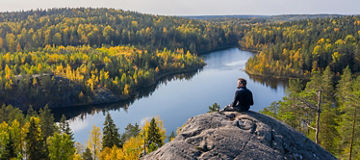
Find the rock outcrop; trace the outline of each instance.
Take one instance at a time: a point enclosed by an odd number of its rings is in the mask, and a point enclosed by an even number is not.
[[[296,131],[287,125],[277,120],[259,113],[250,111],[245,113],[231,112],[222,112],[209,113],[190,118],[182,128],[178,136],[172,141],[166,144],[157,150],[149,154],[142,158],[148,160],[180,160],[184,159],[215,160],[227,159],[232,160],[252,159],[261,160],[279,160],[283,159],[308,160],[331,160],[336,158],[309,139],[302,134]]]

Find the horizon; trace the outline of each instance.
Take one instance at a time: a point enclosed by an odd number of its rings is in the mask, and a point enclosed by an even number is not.
[[[242,16],[265,17],[284,16],[314,16],[318,15],[331,16],[331,15],[338,16],[359,16],[360,14],[360,13],[355,14],[351,14],[331,13],[294,13],[274,14],[192,14],[186,15],[188,14],[182,15],[168,15],[164,14],[146,13],[142,12],[133,10],[121,9],[121,8],[101,7],[54,7],[50,8],[41,8],[25,9],[6,11],[4,11],[0,10],[0,14],[3,13],[13,13],[20,12],[39,11],[47,11],[51,9],[78,9],[82,8],[89,9],[104,9],[102,8],[109,9],[120,10],[128,12],[134,12],[142,14],[146,14],[164,16],[168,16],[187,17],[194,17],[209,16],[207,17],[216,16],[225,16],[223,17],[230,16]]]
[[[311,15],[328,14],[351,15],[359,15],[360,11],[357,7],[360,3],[360,1],[350,0],[345,0],[340,3],[336,0],[320,0],[316,1],[308,0],[299,1],[291,0],[274,0],[270,1],[264,0],[257,0],[253,1],[247,0],[225,0],[220,2],[201,0],[186,1],[188,0],[179,1],[151,0],[120,0],[116,1],[108,0],[100,0],[96,1],[88,0],[78,0],[74,1],[66,0],[54,0],[50,1],[40,0],[3,0],[0,10],[1,13],[6,12],[17,12],[41,9],[62,8],[107,8],[120,9],[126,11],[131,11],[148,14],[170,16],[200,16],[223,15],[249,15],[266,16],[289,15]]]

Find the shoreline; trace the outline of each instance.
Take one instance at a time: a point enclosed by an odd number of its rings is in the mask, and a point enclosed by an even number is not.
[[[245,71],[248,75],[260,78],[270,78],[279,80],[283,80],[298,79],[305,79],[305,80],[309,79],[309,77],[303,76],[283,76],[273,75],[259,74],[248,71],[246,68],[241,70]],[[253,48],[247,48],[239,46],[237,47],[241,50],[242,50],[250,52],[254,54],[257,54],[261,51]]]
[[[241,50],[250,52],[254,54],[258,54],[260,51],[260,50],[248,48],[243,47],[239,46],[236,48],[239,48]]]
[[[67,109],[76,107],[77,108],[84,108],[94,106],[98,106],[107,105],[125,102],[134,99],[138,98],[140,90],[146,88],[144,89],[148,89],[152,86],[154,86],[161,82],[163,80],[167,78],[169,78],[173,76],[185,74],[195,72],[193,73],[200,71],[206,64],[196,68],[188,69],[181,71],[175,71],[164,73],[158,76],[154,77],[154,81],[153,82],[148,84],[148,85],[139,86],[135,88],[135,93],[133,93],[129,95],[117,95],[115,100],[109,100],[105,102],[97,102],[82,104],[66,105],[68,106],[54,107],[55,108],[50,107],[50,109],[55,110]]]
[[[308,80],[309,78],[310,77],[300,76],[283,76],[273,75],[259,74],[253,73],[245,69],[243,69],[248,75],[261,78],[269,78],[281,80],[299,79]]]

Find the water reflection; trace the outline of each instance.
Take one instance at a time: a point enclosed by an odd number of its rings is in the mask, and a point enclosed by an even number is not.
[[[279,79],[268,77],[262,77],[253,75],[249,75],[250,79],[256,82],[258,82],[266,86],[276,90],[277,89],[279,85],[286,86],[288,86],[288,82],[290,82],[286,79]]]
[[[131,104],[133,104],[135,100],[143,98],[146,98],[152,95],[152,94],[159,86],[160,85],[167,85],[168,82],[176,80],[189,80],[198,73],[201,72],[202,68],[198,70],[186,73],[175,75],[171,75],[163,78],[153,85],[147,87],[139,88],[135,95],[130,98],[130,99],[113,103],[102,104],[98,105],[88,105],[73,107],[62,108],[58,108],[52,109],[54,114],[55,120],[58,121],[60,120],[62,115],[64,114],[67,118],[67,119],[71,119],[75,117],[79,117],[82,121],[83,120],[88,116],[86,115],[93,115],[97,113],[101,113],[105,114],[106,112],[111,110],[114,111],[118,111],[122,109],[126,112]]]

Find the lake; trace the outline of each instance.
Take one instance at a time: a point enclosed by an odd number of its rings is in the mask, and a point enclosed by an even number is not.
[[[255,104],[249,110],[258,111],[268,106],[274,101],[280,100],[285,96],[286,82],[270,79],[252,78],[244,71],[246,62],[253,54],[253,53],[234,48],[225,50],[213,52],[205,55],[203,57],[207,65],[200,71],[184,78],[173,78],[163,81],[154,87],[149,93],[128,103],[112,104],[108,106],[104,106],[99,109],[95,107],[88,107],[78,114],[73,115],[68,121],[73,132],[75,140],[85,145],[93,125],[95,125],[102,128],[107,110],[110,113],[121,134],[128,123],[135,123],[142,124],[153,117],[158,116],[163,120],[167,135],[183,125],[190,117],[208,112],[208,107],[216,102],[223,108],[232,102],[236,88],[237,79],[241,77],[248,80],[248,88],[252,91]]]

